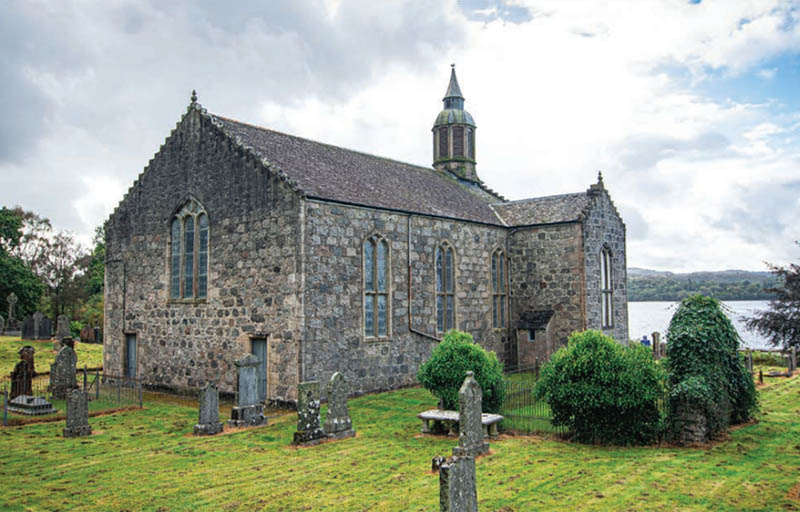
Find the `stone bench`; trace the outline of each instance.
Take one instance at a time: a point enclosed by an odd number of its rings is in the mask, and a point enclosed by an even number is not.
[[[436,409],[432,409],[418,414],[418,418],[422,421],[422,433],[443,433],[449,435],[457,435],[458,431],[459,415],[458,411]],[[498,423],[503,420],[503,416],[496,414],[482,413],[481,417],[484,438],[492,437],[493,438],[498,436]]]

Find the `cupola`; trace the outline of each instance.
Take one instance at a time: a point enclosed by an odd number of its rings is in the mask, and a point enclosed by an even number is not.
[[[433,166],[438,170],[450,172],[460,178],[474,182],[479,182],[475,168],[475,132],[476,128],[473,118],[464,108],[464,99],[457,80],[454,65],[452,63],[450,81],[446,94],[443,100],[444,108],[437,117],[432,129],[433,135]]]

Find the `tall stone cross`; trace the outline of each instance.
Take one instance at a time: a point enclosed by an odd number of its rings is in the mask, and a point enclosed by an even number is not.
[[[7,296],[8,308],[9,306],[8,313],[8,317],[9,325],[11,325],[16,318],[15,315],[15,307],[18,301],[17,296],[12,292]]]
[[[489,451],[489,444],[484,441],[482,423],[482,391],[478,382],[474,379],[472,371],[468,371],[465,379],[459,391],[459,445],[453,449],[453,455],[463,457],[468,456],[475,457]]]

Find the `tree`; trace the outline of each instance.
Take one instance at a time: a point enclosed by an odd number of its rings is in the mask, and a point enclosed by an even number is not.
[[[14,251],[18,248],[23,237],[23,217],[17,209],[10,209],[3,207],[0,211],[0,309],[0,313],[5,317],[8,307],[6,299],[9,294],[13,292],[18,298],[18,303],[16,307],[16,315],[19,319],[36,310],[44,288],[40,279],[22,259],[14,255]]]
[[[43,255],[39,271],[48,288],[48,295],[52,315],[56,316],[68,312],[74,317],[79,306],[88,298],[86,292],[86,268],[89,262],[88,256],[82,247],[78,244],[70,233],[61,232],[51,238],[48,249]]]
[[[771,293],[776,297],[769,301],[767,310],[755,313],[752,317],[744,317],[747,328],[765,337],[773,346],[787,348],[794,346],[800,348],[800,264],[791,264],[787,267],[768,264],[769,269],[778,278],[778,285],[765,290]]]
[[[40,266],[44,263],[51,241],[52,226],[50,220],[41,216],[34,212],[24,210],[18,206],[12,210],[22,222],[20,237],[12,252],[13,255],[19,258],[36,274],[40,274]]]

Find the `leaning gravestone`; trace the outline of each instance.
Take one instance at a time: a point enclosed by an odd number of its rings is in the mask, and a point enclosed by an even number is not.
[[[88,393],[75,389],[70,392],[67,398],[66,428],[63,431],[63,437],[75,437],[91,435],[92,430],[88,423]]]
[[[35,339],[34,328],[34,320],[32,316],[26,316],[22,323],[21,330],[21,338],[25,340],[31,340]]]
[[[439,467],[440,491],[440,512],[478,512],[477,499],[475,461],[474,457],[452,457]]]
[[[228,422],[229,426],[236,427],[256,426],[268,424],[263,413],[263,407],[259,401],[257,372],[261,361],[254,354],[249,354],[234,363],[237,368],[237,405],[232,408],[231,418]]]
[[[348,390],[346,381],[341,373],[335,372],[331,378],[326,388],[328,400],[328,410],[326,420],[324,426],[324,432],[329,437],[337,439],[341,439],[355,436],[355,432],[352,428],[352,422],[349,416],[347,404]]]
[[[35,350],[32,346],[26,345],[21,348],[18,352],[21,360],[16,364],[10,376],[11,382],[11,391],[9,399],[13,399],[19,396],[26,395],[28,396],[33,395],[32,388],[32,380],[35,375],[35,371],[34,358]]]
[[[474,457],[488,452],[489,444],[484,441],[482,422],[482,391],[478,382],[474,379],[472,371],[467,371],[465,379],[459,391],[459,445],[453,448],[453,455],[461,457],[469,456]]]
[[[57,319],[57,323],[56,338],[59,341],[66,337],[71,337],[70,326],[70,318],[65,315],[59,315]]]
[[[299,384],[298,389],[298,398],[297,407],[298,415],[297,432],[294,433],[293,444],[298,445],[312,445],[320,443],[326,437],[324,432],[320,426],[320,387],[318,381],[307,381]]]
[[[77,356],[72,346],[74,342],[71,338],[67,337],[63,339],[62,346],[57,355],[55,361],[50,368],[50,385],[52,397],[57,399],[66,398],[71,391],[77,387],[76,380],[76,374]]]
[[[200,392],[199,412],[199,419],[193,430],[194,435],[213,435],[223,431],[223,426],[219,419],[219,394],[217,386],[213,383],[209,382]]]

